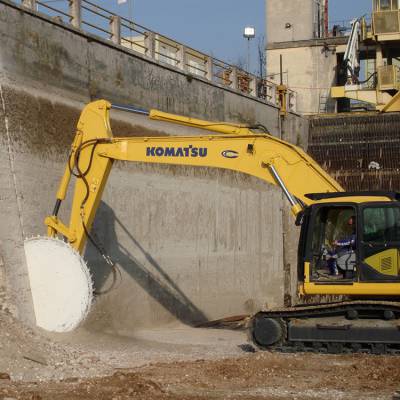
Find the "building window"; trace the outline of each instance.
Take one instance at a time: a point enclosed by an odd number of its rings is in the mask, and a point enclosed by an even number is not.
[[[391,6],[391,0],[380,0],[380,11],[390,11],[392,9]]]

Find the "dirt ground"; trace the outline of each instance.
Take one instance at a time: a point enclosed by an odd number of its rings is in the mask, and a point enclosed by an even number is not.
[[[115,335],[97,338],[86,331],[66,340],[55,340],[23,326],[7,312],[0,312],[0,400],[103,400],[146,399],[164,400],[193,399],[317,399],[372,400],[400,398],[396,393],[400,388],[400,356],[296,354],[286,354],[257,351],[247,343],[245,333],[210,329],[198,330],[181,326],[155,330],[143,331],[134,338],[125,338],[119,341]]]
[[[185,362],[159,363],[126,371],[121,369],[106,377],[90,379],[71,378],[61,381],[39,382],[14,382],[5,376],[0,381],[0,399],[59,400],[108,399],[112,400],[135,399],[269,399],[395,399],[395,391],[400,388],[400,357],[369,356],[365,355],[345,356],[304,354],[279,354],[267,352],[257,352],[236,358],[217,360],[201,360]]]

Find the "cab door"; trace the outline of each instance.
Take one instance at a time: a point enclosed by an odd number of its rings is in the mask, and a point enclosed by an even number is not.
[[[327,282],[345,280],[352,281],[357,279],[357,262],[356,251],[352,249],[348,249],[341,251],[334,246],[335,240],[342,240],[350,236],[353,233],[347,225],[349,218],[357,214],[356,205],[343,203],[339,205],[328,204],[313,206],[311,221],[309,225],[308,246],[307,256],[305,260],[310,263],[310,281],[322,283]],[[334,277],[331,273],[332,263],[336,264],[337,273]]]
[[[391,205],[381,204],[363,206],[361,209],[361,217],[362,225],[359,230],[361,232],[360,251],[359,251],[361,263],[360,265],[359,276],[361,282],[387,282],[400,280],[400,207]]]

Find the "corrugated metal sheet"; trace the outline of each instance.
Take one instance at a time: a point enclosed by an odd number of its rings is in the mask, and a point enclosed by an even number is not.
[[[313,158],[348,190],[393,190],[400,191],[400,114],[387,114],[341,115],[331,117],[313,117],[310,124],[309,143],[308,152]]]

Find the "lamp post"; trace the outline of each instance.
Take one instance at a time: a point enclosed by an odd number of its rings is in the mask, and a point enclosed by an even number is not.
[[[254,38],[255,36],[255,28],[250,26],[248,26],[244,28],[244,30],[243,37],[247,39],[247,72],[250,73],[250,40]]]
[[[133,0],[130,0],[128,6],[129,4],[129,18],[132,22],[133,18]]]
[[[128,16],[129,20],[133,21],[133,0],[117,0],[117,4],[120,5],[124,4],[128,2]]]

